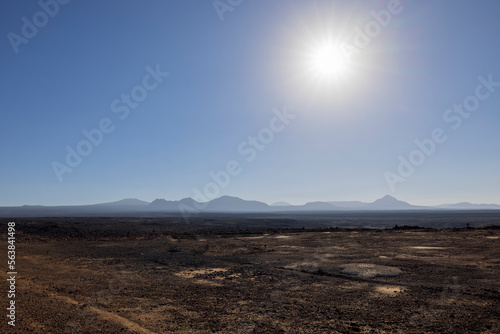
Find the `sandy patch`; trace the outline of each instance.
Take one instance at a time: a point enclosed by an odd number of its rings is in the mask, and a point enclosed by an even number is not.
[[[442,249],[446,249],[446,247],[442,247],[428,246],[410,246],[409,248],[425,250]]]
[[[171,235],[167,235],[165,239],[171,242],[178,242],[178,240],[173,238]]]
[[[278,248],[282,248],[297,249],[302,249],[306,248],[302,246],[284,245],[281,245],[279,246],[278,247]]]
[[[194,283],[205,285],[214,286],[222,286],[221,284],[216,282],[204,279],[197,279],[193,281],[195,282]]]
[[[287,235],[279,235],[274,238],[279,239],[284,239],[291,238],[291,236]]]
[[[402,287],[398,286],[376,286],[375,288],[375,292],[385,295],[390,296],[395,296],[399,293],[401,293],[405,291]]]
[[[267,234],[258,236],[245,237],[241,237],[238,239],[244,240],[248,240],[261,239],[267,236]]]
[[[174,274],[177,276],[187,278],[193,278],[197,276],[198,275],[203,275],[215,273],[220,273],[225,272],[228,270],[224,268],[206,268],[204,269],[188,269]]]

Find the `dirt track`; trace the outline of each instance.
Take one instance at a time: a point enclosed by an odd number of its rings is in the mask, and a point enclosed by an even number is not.
[[[500,333],[500,230],[464,230],[427,231],[415,230],[339,231],[238,235],[232,236],[184,234],[154,234],[130,237],[119,236],[93,239],[22,236],[17,244],[18,292],[17,333],[425,333]],[[399,276],[366,278],[343,274],[339,266],[349,263],[366,263],[397,267],[403,272]],[[2,310],[7,299],[2,295]],[[0,247],[7,248],[3,239]],[[4,320],[0,328],[7,327]]]

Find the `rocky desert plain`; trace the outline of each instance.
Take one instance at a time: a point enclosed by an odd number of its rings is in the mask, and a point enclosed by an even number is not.
[[[395,227],[373,228],[326,226],[302,226],[298,223],[288,225],[279,219],[256,219],[247,225],[233,217],[198,219],[189,225],[176,218],[61,218],[16,219],[16,327],[8,326],[5,315],[1,325],[1,333],[493,333],[500,333],[500,230],[498,226],[482,226],[438,229],[399,225]],[[2,229],[0,248],[7,250],[6,228]],[[1,303],[5,314],[8,303],[6,293],[2,293]],[[7,272],[6,259],[0,265]],[[6,227],[8,220],[2,220],[2,226]]]

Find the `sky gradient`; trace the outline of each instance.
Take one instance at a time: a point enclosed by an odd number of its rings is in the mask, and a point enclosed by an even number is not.
[[[2,118],[0,124],[0,206],[35,204],[46,205],[91,204],[133,197],[149,201],[159,198],[174,200],[195,196],[197,191],[268,202],[285,201],[298,205],[310,201],[357,200],[372,201],[387,194],[414,204],[429,205],[467,201],[477,203],[500,203],[500,44],[498,40],[500,1],[400,1],[357,1],[251,0],[226,2],[198,1],[122,1],[40,1],[2,1],[0,5]],[[359,50],[350,56],[345,74],[324,78],[308,68],[308,60],[321,43],[331,43],[341,50]],[[364,47],[356,47],[357,31],[367,31],[373,35]],[[78,153],[78,144],[86,140],[79,148],[88,155],[67,162],[68,147]],[[401,176],[402,160],[417,162]],[[391,187],[387,180],[388,173],[402,178]],[[455,105],[465,104],[471,111],[454,111]],[[437,128],[440,140],[427,141]],[[415,140],[429,144],[420,149]],[[390,20],[379,13],[391,13]]]

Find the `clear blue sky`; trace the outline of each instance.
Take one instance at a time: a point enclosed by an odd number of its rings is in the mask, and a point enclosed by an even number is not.
[[[462,201],[500,203],[500,86],[479,89],[482,100],[471,98],[480,84],[479,75],[500,83],[500,1],[404,1],[396,8],[387,1],[244,0],[237,6],[214,8],[212,1],[175,1],[73,0],[59,6],[57,13],[52,0],[43,0],[53,17],[43,13],[38,1],[1,1],[0,6],[0,30],[1,38],[0,205],[39,204],[43,205],[96,203],[132,197],[150,201],[156,198],[175,199],[194,196],[195,187],[201,191],[211,180],[209,173],[224,170],[228,162],[235,160],[239,168],[227,185],[219,186],[217,195],[231,195],[268,202],[287,201],[295,204],[319,200],[355,200],[372,201],[386,194],[417,204],[437,204]],[[397,176],[400,156],[406,159],[418,148],[413,141],[430,138],[435,128],[442,128],[446,141],[437,144],[413,171],[391,189],[386,179],[387,171]],[[67,145],[76,150],[79,143],[86,138],[81,131],[96,129],[104,118],[112,121],[103,137],[70,173],[63,172],[60,181],[54,170],[54,161],[66,166]],[[344,70],[336,70],[314,60],[324,44],[358,49],[346,62],[346,57],[328,57]],[[447,110],[467,99],[474,110],[467,119]],[[357,29],[372,29],[369,45],[355,44]],[[140,101],[132,108],[120,99],[134,90]],[[377,29],[370,12],[384,13],[393,8],[389,21],[383,15]],[[279,123],[273,108],[296,117]],[[145,77],[157,67],[170,75],[157,78]],[[266,143],[259,142],[252,147],[248,137],[260,134]],[[28,28],[35,21],[40,25],[36,34]],[[414,153],[414,162],[423,157]],[[271,121],[276,131],[269,131]]]

